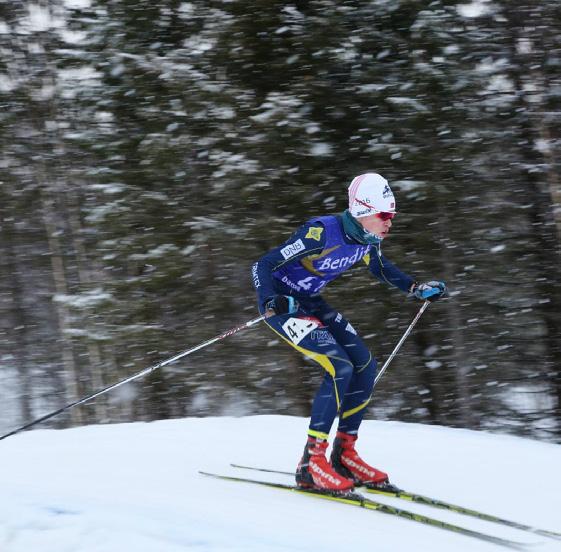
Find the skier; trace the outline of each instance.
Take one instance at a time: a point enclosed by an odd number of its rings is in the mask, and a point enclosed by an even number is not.
[[[362,260],[368,265],[371,273],[385,283],[394,286],[418,299],[433,301],[445,294],[446,286],[442,281],[418,283],[387,260],[381,251],[381,243],[389,234],[397,210],[394,195],[386,179],[376,173],[366,173],[353,179],[348,189],[349,208],[341,214],[316,217],[306,222],[284,243],[265,254],[252,266],[252,279],[258,295],[259,311],[267,316],[266,323],[280,337],[300,352],[318,362],[326,373],[314,399],[305,450],[296,470],[296,481],[299,486],[334,491],[348,491],[355,485],[383,486],[389,483],[387,474],[362,460],[355,449],[358,431],[372,392],[377,363],[355,330],[345,317],[325,302],[320,293],[325,285]],[[326,458],[330,428],[338,414],[339,420],[330,460]]]

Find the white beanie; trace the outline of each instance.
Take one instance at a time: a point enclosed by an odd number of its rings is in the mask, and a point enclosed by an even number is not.
[[[387,180],[377,173],[368,173],[357,176],[353,179],[348,189],[349,197],[349,210],[353,217],[357,218],[364,217],[379,212],[395,212],[396,207],[395,198]]]

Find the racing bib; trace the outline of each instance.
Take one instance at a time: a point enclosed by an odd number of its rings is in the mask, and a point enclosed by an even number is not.
[[[298,343],[320,325],[319,323],[312,320],[291,317],[282,326],[285,333],[294,344],[298,344]]]

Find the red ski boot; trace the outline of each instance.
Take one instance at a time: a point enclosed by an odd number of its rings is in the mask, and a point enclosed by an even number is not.
[[[369,465],[363,461],[355,450],[354,446],[358,436],[338,431],[335,439],[331,456],[331,463],[335,471],[342,476],[351,480],[357,485],[364,485],[372,487],[383,487],[389,484],[389,479],[387,474]]]
[[[314,488],[322,490],[337,492],[345,492],[353,489],[353,481],[342,476],[333,470],[325,455],[328,444],[325,440],[309,437],[302,457],[296,471],[296,482],[298,486],[305,488]]]

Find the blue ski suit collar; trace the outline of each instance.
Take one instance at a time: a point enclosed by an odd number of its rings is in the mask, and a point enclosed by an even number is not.
[[[359,222],[353,217],[348,209],[343,212],[341,218],[344,231],[347,235],[359,243],[377,246],[381,244],[382,240],[383,239],[365,230]]]

